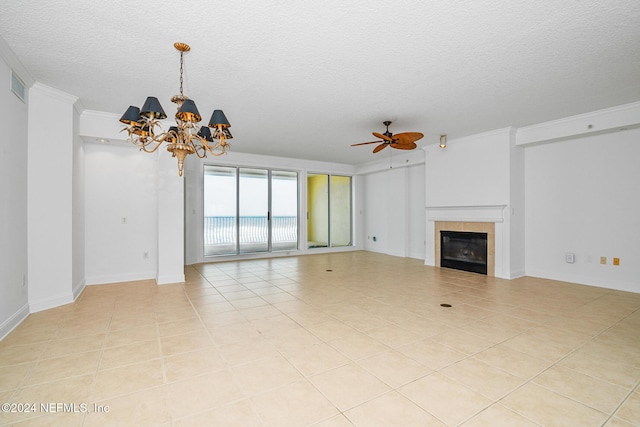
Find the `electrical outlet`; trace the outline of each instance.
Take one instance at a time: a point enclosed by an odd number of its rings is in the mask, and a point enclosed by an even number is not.
[[[565,259],[566,263],[575,263],[575,254],[573,253],[566,253],[565,255]]]
[[[600,259],[600,264],[604,264],[603,265],[607,264],[607,257],[605,256],[601,256]]]
[[[615,266],[619,266],[620,264],[620,258],[614,257],[613,260],[613,265]]]
[[[143,252],[143,259],[149,259],[149,253],[147,252]]]

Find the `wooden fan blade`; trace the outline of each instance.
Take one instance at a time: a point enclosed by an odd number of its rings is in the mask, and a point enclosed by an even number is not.
[[[387,136],[376,132],[372,132],[372,134],[378,138],[382,139],[386,141],[391,142],[393,141],[392,138],[391,138]]]
[[[383,141],[373,141],[371,142],[365,142],[361,143],[351,144],[351,146],[357,146],[369,144],[381,143]]]
[[[390,144],[392,148],[406,150],[411,150],[417,148],[417,144],[413,143],[415,142],[411,142],[407,144],[393,143]]]
[[[383,143],[374,148],[373,153],[376,153],[380,151],[385,148],[386,148],[387,145],[389,145],[389,143],[383,142]]]
[[[424,137],[425,136],[421,133],[417,132],[403,132],[405,133],[401,133],[393,135],[393,140],[397,141],[398,143],[405,144],[411,143],[416,141]]]

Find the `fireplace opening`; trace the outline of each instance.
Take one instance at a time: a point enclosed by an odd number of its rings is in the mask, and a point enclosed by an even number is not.
[[[487,233],[448,231],[442,231],[440,236],[441,242],[440,248],[441,254],[440,265],[443,267],[478,273],[487,275]]]

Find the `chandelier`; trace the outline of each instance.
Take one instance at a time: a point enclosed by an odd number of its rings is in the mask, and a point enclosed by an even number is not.
[[[147,153],[153,153],[166,141],[168,150],[178,161],[178,173],[182,176],[185,156],[195,154],[200,158],[206,157],[207,153],[217,156],[224,154],[231,147],[227,141],[233,138],[229,130],[230,125],[222,110],[214,110],[208,125],[197,128],[197,124],[202,120],[194,101],[183,94],[183,53],[190,51],[190,46],[184,43],[177,42],[173,45],[180,53],[180,94],[172,97],[171,101],[177,104],[177,112],[175,116],[176,126],[172,126],[164,133],[159,120],[167,117],[160,103],[156,97],[148,97],[141,108],[130,106],[119,121],[127,125],[123,130],[128,132],[129,141]]]

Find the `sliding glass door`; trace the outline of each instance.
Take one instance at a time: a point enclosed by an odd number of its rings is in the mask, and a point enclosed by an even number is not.
[[[297,172],[263,169],[205,165],[204,172],[204,256],[231,255],[287,250],[294,250],[298,248],[298,176]]]
[[[307,241],[308,248],[352,246],[352,212],[351,177],[325,174],[307,174]]]

